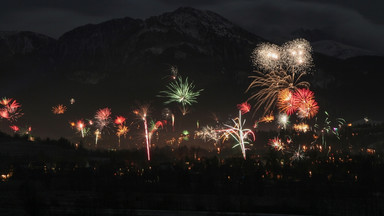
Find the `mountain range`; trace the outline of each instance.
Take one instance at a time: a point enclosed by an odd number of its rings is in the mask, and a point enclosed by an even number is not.
[[[253,69],[250,58],[251,53],[258,43],[268,41],[236,25],[214,12],[198,10],[193,8],[184,7],[171,12],[151,17],[145,20],[128,18],[114,19],[102,23],[84,25],[67,32],[57,39],[32,32],[0,32],[0,65],[2,84],[0,88],[1,97],[15,98],[23,104],[24,118],[23,123],[35,125],[36,133],[41,136],[66,136],[72,133],[66,122],[80,118],[91,118],[98,108],[111,107],[113,113],[126,113],[137,105],[136,100],[141,103],[150,102],[155,107],[161,107],[164,99],[157,97],[159,91],[164,90],[170,78],[170,66],[177,66],[179,74],[186,76],[193,80],[196,87],[204,90],[188,118],[195,120],[206,114],[235,112],[237,104],[246,100],[250,95],[243,93],[251,81],[248,76],[252,75]],[[384,57],[350,47],[338,42],[327,40],[318,40],[312,43],[314,50],[314,67],[311,75],[306,77],[310,82],[321,107],[335,114],[352,120],[361,119],[365,114],[374,119],[384,119],[380,112],[383,108],[377,96],[381,82],[380,70]],[[68,106],[67,117],[56,116],[51,113],[51,107],[57,104],[64,104]],[[69,105],[69,98],[76,98],[76,104]],[[177,113],[176,106],[169,105]],[[154,117],[159,112],[153,110]],[[61,126],[56,126],[59,121]]]

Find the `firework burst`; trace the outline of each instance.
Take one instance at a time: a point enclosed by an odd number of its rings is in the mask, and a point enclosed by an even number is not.
[[[285,129],[286,129],[288,124],[290,123],[289,120],[289,116],[285,114],[280,114],[278,117],[278,122],[277,122],[280,128]]]
[[[285,149],[284,143],[282,142],[280,138],[276,137],[274,138],[269,140],[269,145],[277,151],[281,151]]]
[[[300,87],[309,87],[309,83],[305,81],[300,81],[302,74],[295,76],[293,74],[289,74],[284,70],[277,70],[265,74],[261,72],[256,71],[257,75],[249,77],[254,79],[249,86],[246,91],[247,92],[251,91],[251,89],[256,89],[257,91],[256,93],[250,96],[248,100],[256,100],[255,106],[255,110],[259,110],[260,108],[264,108],[264,114],[265,114],[272,109],[278,99],[279,94],[283,91],[292,91]]]
[[[263,107],[264,111],[264,114],[273,107],[277,100],[280,93],[285,90],[293,91],[300,87],[309,87],[309,83],[304,81],[299,81],[306,72],[312,65],[311,48],[308,42],[303,39],[297,39],[286,43],[280,47],[276,45],[265,43],[260,44],[253,52],[252,57],[254,66],[259,69],[256,76],[250,76],[253,80],[246,91],[247,92],[252,89],[256,89],[255,93],[247,100],[256,100],[255,107],[255,111],[256,111]]]
[[[96,113],[95,117],[94,117],[96,121],[95,120],[96,125],[100,131],[100,132],[102,131],[104,127],[108,126],[111,122],[112,121],[110,115],[111,117],[111,109],[109,108],[102,108],[104,109],[99,109]]]
[[[114,122],[114,123],[118,125],[122,125],[126,120],[126,118],[122,116],[117,116]]]
[[[4,106],[1,108],[0,109],[0,117],[8,120],[12,122],[13,121],[17,121],[17,119],[23,115],[20,108],[21,106],[17,101],[13,99],[4,98],[0,100],[0,104]]]
[[[314,98],[314,93],[308,89],[297,89],[294,94],[294,98],[295,102],[298,112],[297,110],[298,117],[303,119],[306,118],[310,119],[310,118],[314,117],[317,113],[319,108]]]
[[[277,105],[279,109],[281,112],[285,112],[287,115],[291,115],[297,110],[297,106],[296,106],[294,97],[292,93],[289,89],[285,89],[281,91],[280,91],[278,95],[278,100]]]
[[[165,97],[169,99],[165,102],[165,104],[169,104],[174,102],[179,103],[181,104],[183,112],[181,113],[185,114],[188,105],[192,105],[193,103],[197,103],[197,98],[200,94],[200,92],[204,90],[202,89],[195,91],[194,90],[195,86],[192,81],[190,84],[188,81],[188,76],[184,81],[182,77],[179,77],[165,87],[168,89],[165,91],[159,91],[161,92],[159,93],[163,95],[157,95],[160,97]]]
[[[241,112],[242,115],[248,113],[251,109],[251,105],[249,103],[245,102],[244,103],[238,104],[237,107]]]
[[[66,113],[67,107],[61,104],[58,105],[53,107],[52,106],[52,110],[53,114],[64,114],[65,111]]]
[[[241,109],[240,111],[239,109],[239,117],[232,119],[234,126],[224,124],[229,129],[223,130],[224,134],[229,134],[233,138],[236,140],[237,144],[236,144],[232,147],[234,148],[240,145],[242,153],[244,159],[246,159],[246,149],[245,145],[250,143],[247,141],[251,139],[250,137],[252,137],[254,141],[255,139],[255,135],[252,130],[243,128],[245,124],[246,120],[242,121]]]

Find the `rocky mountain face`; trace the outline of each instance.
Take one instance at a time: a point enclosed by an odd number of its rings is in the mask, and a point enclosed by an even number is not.
[[[237,26],[216,13],[188,8],[180,8],[174,11],[143,20],[128,18],[116,19],[97,24],[90,24],[76,28],[66,33],[56,40],[39,34],[28,32],[0,32],[0,66],[2,78],[8,81],[0,86],[1,96],[17,97],[24,103],[34,103],[24,111],[33,113],[41,112],[41,106],[49,112],[50,107],[58,103],[63,103],[73,96],[85,106],[74,111],[73,116],[79,116],[85,112],[93,112],[102,106],[123,107],[118,109],[124,110],[123,104],[130,104],[134,100],[153,100],[168,81],[170,65],[176,65],[180,74],[194,80],[197,88],[205,88],[195,109],[200,106],[214,110],[224,109],[233,110],[237,103],[243,102],[249,95],[243,93],[250,83],[249,77],[253,70],[250,60],[250,54],[257,44],[266,40],[255,35]],[[320,53],[315,53],[314,58],[316,67],[312,76],[307,76],[321,103],[336,108],[335,103],[340,104],[340,110],[334,110],[342,115],[341,107],[352,106],[358,93],[365,93],[364,103],[369,103],[373,96],[368,93],[375,91],[378,83],[379,65],[384,57],[359,57],[343,59],[331,57]],[[44,115],[32,116],[40,121]]]

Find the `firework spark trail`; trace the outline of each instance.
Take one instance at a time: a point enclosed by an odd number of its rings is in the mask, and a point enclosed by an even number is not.
[[[77,130],[81,132],[81,135],[83,139],[85,135],[84,131],[85,129],[85,124],[82,120],[78,120],[80,121],[77,121],[76,126]]]
[[[143,105],[137,110],[132,111],[137,115],[140,116],[144,123],[145,137],[146,144],[147,156],[148,161],[152,160],[151,159],[150,154],[150,141],[149,137],[148,128],[147,116],[149,109],[149,105]]]
[[[159,91],[161,92],[159,93],[163,95],[158,95],[158,97],[165,97],[169,99],[163,103],[168,104],[175,102],[180,103],[182,107],[182,112],[184,116],[187,112],[187,105],[192,105],[193,103],[197,103],[197,98],[200,94],[200,92],[204,90],[202,89],[195,91],[194,90],[195,86],[192,81],[190,84],[188,81],[188,76],[184,81],[182,77],[178,77],[177,79],[170,83],[166,86],[167,90],[165,91]]]
[[[172,115],[172,130],[174,133],[175,129],[175,117],[173,113]]]
[[[100,139],[101,137],[101,133],[98,128],[97,130],[96,128],[94,135],[95,133],[95,146],[97,147],[99,137]]]
[[[149,134],[149,140],[151,141],[153,135],[160,127],[163,128],[164,128],[164,124],[166,124],[166,121],[162,122],[164,121],[156,121],[158,122],[154,123],[153,124],[151,127]]]
[[[147,153],[147,158],[149,162],[151,158],[150,157],[150,144],[148,132],[148,128],[146,114],[144,114],[143,120],[144,122],[146,143]]]
[[[243,127],[245,124],[246,120],[242,121],[241,109],[240,111],[239,109],[239,115],[237,118],[233,119],[232,120],[234,124],[234,126],[229,126],[231,125],[224,124],[224,125],[229,128],[225,130],[220,130],[223,132],[230,135],[237,141],[237,144],[232,147],[234,148],[240,145],[242,153],[244,159],[246,159],[246,149],[245,145],[250,143],[247,140],[249,139],[249,135],[252,135],[254,141],[255,139],[255,135],[252,130],[248,129],[244,129]]]

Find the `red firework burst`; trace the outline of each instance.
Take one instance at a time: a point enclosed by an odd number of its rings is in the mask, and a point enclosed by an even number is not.
[[[296,104],[298,112],[298,114],[297,112],[299,118],[309,118],[307,119],[314,117],[317,113],[319,109],[319,107],[316,102],[314,97],[314,93],[308,89],[297,89],[294,94],[294,100]]]
[[[117,116],[114,122],[116,123],[114,124],[121,125],[126,121],[126,118],[122,116]]]
[[[237,107],[241,112],[241,114],[244,114],[249,112],[251,108],[251,105],[249,103],[245,102],[244,103],[238,104]]]

